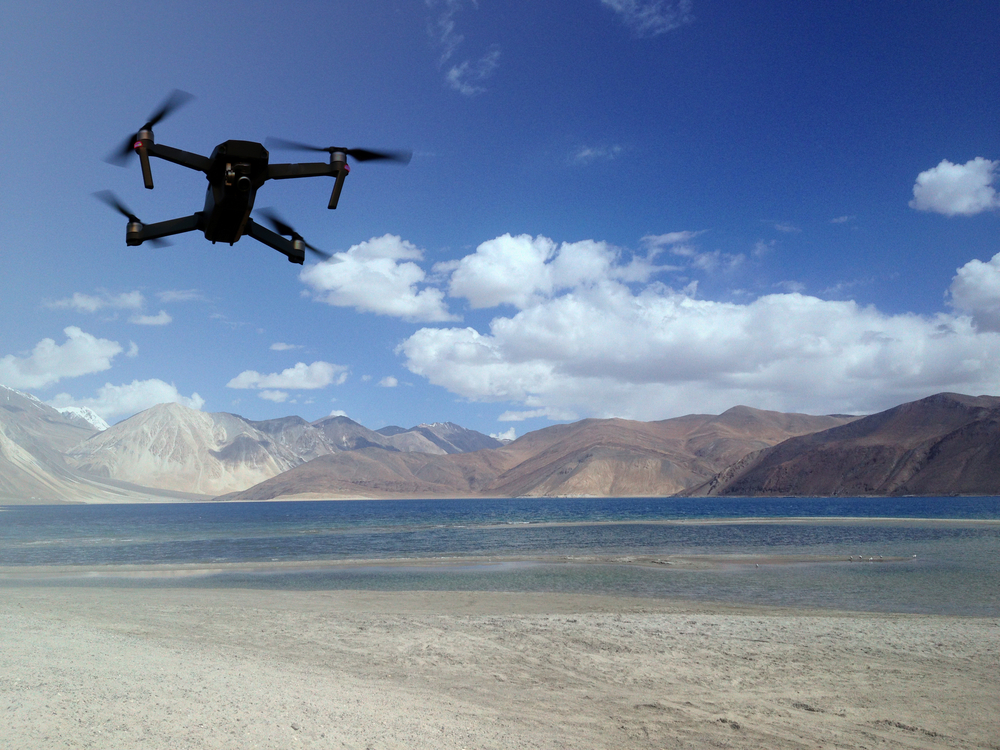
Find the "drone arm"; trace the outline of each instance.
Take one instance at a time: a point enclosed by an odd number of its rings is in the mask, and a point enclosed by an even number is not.
[[[301,163],[297,164],[270,164],[267,168],[267,179],[284,179],[319,176],[336,176],[339,170],[337,166],[326,163]]]
[[[350,170],[345,160],[334,157],[330,163],[275,164],[269,165],[267,175],[269,179],[283,179],[318,176],[335,176],[335,182],[328,208],[336,209],[345,179]]]
[[[286,255],[291,263],[304,264],[304,251],[301,246],[297,247],[295,243],[260,225],[250,218],[246,222],[245,234]]]
[[[190,216],[174,219],[147,225],[139,225],[139,229],[133,229],[130,223],[126,238],[127,246],[137,246],[148,240],[152,240],[196,230],[202,228],[202,221],[203,215],[200,211]]]
[[[144,156],[141,151],[145,150],[149,156],[155,156],[164,160],[198,171],[207,173],[213,163],[209,158],[193,153],[156,143],[150,143],[140,148],[140,157]],[[145,171],[148,167],[148,159],[143,160],[144,178]],[[146,187],[152,187],[151,180]]]

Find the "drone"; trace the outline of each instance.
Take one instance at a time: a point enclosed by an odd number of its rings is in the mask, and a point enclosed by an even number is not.
[[[239,140],[229,140],[217,145],[209,157],[154,142],[153,128],[168,115],[194,97],[175,89],[142,127],[106,160],[125,167],[133,153],[139,156],[145,189],[154,188],[150,160],[151,156],[204,173],[209,182],[203,210],[187,216],[146,225],[109,190],[94,194],[127,218],[126,246],[138,246],[150,240],[152,244],[165,244],[165,237],[198,230],[210,241],[233,244],[246,235],[284,254],[290,262],[303,265],[306,249],[325,259],[332,258],[329,254],[309,244],[271,209],[258,209],[273,231],[251,218],[258,189],[267,181],[308,177],[329,176],[335,180],[328,208],[337,208],[344,182],[350,171],[348,157],[358,162],[381,160],[408,163],[412,154],[402,151],[383,152],[357,148],[321,147],[269,137],[265,142],[271,148],[329,153],[329,162],[269,164],[269,150],[261,143]]]

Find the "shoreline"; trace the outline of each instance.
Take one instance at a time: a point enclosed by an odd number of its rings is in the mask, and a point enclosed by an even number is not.
[[[95,580],[101,578],[174,578],[236,573],[306,572],[339,569],[395,568],[400,569],[440,569],[517,564],[560,565],[602,565],[656,567],[668,566],[676,570],[707,570],[736,566],[780,566],[810,564],[896,564],[909,562],[913,557],[894,556],[852,560],[842,555],[713,554],[667,555],[626,554],[622,555],[509,555],[409,557],[329,559],[185,563],[101,564],[0,566],[0,581],[67,578]]]
[[[838,612],[567,594],[419,591],[330,591],[312,592],[162,588],[129,590],[44,587],[9,589],[0,600],[5,649],[0,650],[0,699],[8,706],[0,736],[4,746],[63,749],[86,747],[145,748],[425,748],[489,750],[738,746],[754,750],[833,746],[972,750],[994,745],[1000,732],[994,697],[1000,693],[1000,619]]]
[[[975,525],[1000,526],[1000,519],[903,517],[881,516],[775,516],[747,517],[731,516],[729,517],[705,517],[670,519],[620,519],[585,521],[532,521],[477,525],[468,527],[480,529],[499,529],[514,526],[543,527],[567,527],[629,525],[662,525],[693,526],[730,525],[891,525],[895,524],[912,525],[935,525],[958,526]]]

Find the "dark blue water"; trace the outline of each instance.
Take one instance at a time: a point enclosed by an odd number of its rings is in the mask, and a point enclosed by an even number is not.
[[[335,588],[560,591],[886,611],[1000,616],[1000,497],[978,498],[698,498],[527,499],[370,501],[4,507],[0,516],[0,585],[26,585],[57,581],[62,585],[151,585],[317,589]],[[713,565],[633,565],[629,556],[713,558]],[[201,568],[199,575],[157,577],[156,569],[176,571],[177,565]],[[61,566],[59,577],[32,577],[27,566]],[[153,566],[141,579],[115,571],[119,565]],[[794,564],[756,566],[754,559],[808,559]],[[378,564],[389,559],[428,563],[403,567]],[[860,555],[893,562],[862,564],[847,558]]]

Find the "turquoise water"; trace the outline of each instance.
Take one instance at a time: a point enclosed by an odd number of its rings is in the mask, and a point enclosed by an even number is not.
[[[841,608],[861,610],[1000,616],[1000,498],[866,498],[698,499],[668,498],[439,500],[68,506],[7,506],[0,511],[0,586],[49,585],[246,587],[284,589],[425,589],[576,592],[758,604]],[[712,565],[634,565],[627,558],[636,556],[699,562],[711,558]],[[208,572],[180,577],[156,575],[156,569],[176,570],[177,566],[199,566]],[[152,572],[138,579],[115,570],[116,565],[152,565]],[[57,577],[29,574],[28,566],[60,566]],[[805,563],[755,565],[755,560],[803,559]],[[886,561],[880,564],[847,561],[860,555]],[[402,559],[411,563],[404,567],[381,562]]]

